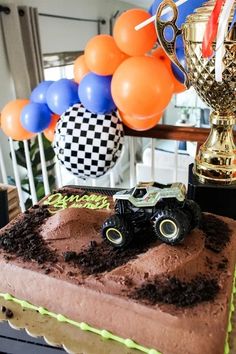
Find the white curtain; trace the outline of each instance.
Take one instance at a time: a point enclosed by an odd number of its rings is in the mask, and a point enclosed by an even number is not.
[[[36,8],[24,6],[18,6],[15,4],[7,4],[2,6],[9,8],[8,13],[0,12],[0,22],[4,43],[4,54],[7,58],[10,75],[14,84],[15,97],[20,99],[29,98],[32,91],[44,78],[41,48],[38,21],[38,13]],[[19,146],[9,139],[11,151],[11,155],[14,173],[14,178],[18,191],[21,208],[24,211],[24,200],[27,198],[22,194],[21,179],[25,178],[25,169],[20,168],[17,162],[15,150]],[[4,155],[9,155],[9,150],[6,145],[0,141],[0,152],[5,152],[0,154],[0,177],[6,184],[6,173],[9,169],[4,166],[6,159]],[[32,176],[32,167],[27,165],[27,177],[30,171]],[[31,195],[34,185],[33,176],[30,185]],[[24,146],[25,155],[27,148],[27,142]],[[48,180],[46,175],[45,180]],[[2,85],[4,88],[4,81]]]
[[[43,80],[43,69],[41,48],[38,21],[38,13],[36,8],[24,6],[18,6],[14,4],[7,4],[10,10],[10,14],[1,13],[1,21],[7,56],[8,57],[9,67],[14,82],[16,98],[28,98],[32,90],[37,84]]]

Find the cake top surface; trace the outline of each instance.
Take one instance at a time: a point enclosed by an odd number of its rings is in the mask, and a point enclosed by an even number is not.
[[[127,296],[148,305],[155,306],[162,304],[170,304],[182,307],[187,307],[209,300],[213,300],[218,294],[220,283],[220,275],[227,270],[228,260],[226,251],[230,238],[231,231],[228,224],[212,215],[205,215],[201,226],[201,230],[195,229],[180,246],[173,247],[160,243],[148,229],[145,236],[137,234],[135,240],[128,249],[112,249],[100,236],[101,226],[105,219],[112,214],[114,206],[111,192],[99,193],[73,188],[64,188],[55,192],[16,220],[1,232],[0,245],[0,256],[17,265],[25,263],[33,270],[46,273],[72,282],[80,283],[98,290],[106,287],[107,293],[116,294],[122,292],[123,296]]]

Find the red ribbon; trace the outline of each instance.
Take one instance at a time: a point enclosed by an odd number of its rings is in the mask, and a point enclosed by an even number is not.
[[[222,8],[225,2],[225,0],[217,0],[213,10],[207,24],[206,29],[204,35],[202,47],[202,54],[204,58],[207,58],[212,56],[213,54],[212,42],[216,39],[218,28],[219,22],[219,18],[221,11]]]

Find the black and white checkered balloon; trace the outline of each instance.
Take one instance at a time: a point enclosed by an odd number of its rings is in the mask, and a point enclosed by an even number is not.
[[[95,178],[103,175],[114,166],[121,154],[124,141],[123,125],[115,113],[107,115],[100,115],[94,114],[88,111],[80,104],[75,104],[66,111],[61,117],[56,127],[54,142],[54,149],[57,156],[60,161],[66,168],[79,178],[85,179],[90,177]]]

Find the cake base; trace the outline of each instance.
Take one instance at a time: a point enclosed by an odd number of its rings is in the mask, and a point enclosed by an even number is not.
[[[219,215],[226,216],[231,218],[236,219],[236,210],[235,206],[236,194],[236,185],[231,185],[203,184],[199,182],[197,178],[193,173],[193,163],[189,167],[188,197],[188,198],[193,200],[197,202],[200,206],[203,211],[213,213]]]
[[[144,352],[151,353],[160,352],[164,354],[224,354],[233,284],[236,255],[236,224],[233,220],[209,215],[204,216],[201,230],[194,229],[181,245],[174,247],[162,244],[154,238],[149,229],[145,235],[138,235],[128,250],[114,250],[101,239],[100,228],[103,221],[111,214],[113,210],[94,210],[88,200],[98,201],[108,205],[102,198],[88,197],[78,190],[78,203],[73,206],[67,204],[72,192],[66,190],[65,197],[54,195],[44,207],[33,209],[27,214],[22,216],[0,232],[0,293],[9,293],[18,299],[27,301],[37,307],[40,313],[47,314],[46,308],[60,320],[68,319],[83,329],[92,330],[90,326],[106,338],[111,332],[119,342],[124,337],[124,344],[132,348],[135,342],[139,343]],[[32,226],[37,219],[39,227]],[[81,209],[81,201],[86,202]]]
[[[17,345],[17,353],[35,353],[32,346],[26,350],[26,343],[17,341],[19,339],[28,340],[23,332],[22,337],[19,331],[20,329],[25,330],[29,336],[36,338],[43,337],[46,343],[52,346],[61,347],[67,352],[71,354],[141,354],[142,352],[137,350],[131,349],[115,341],[105,340],[103,337],[88,331],[84,331],[75,326],[62,322],[60,322],[54,318],[41,315],[36,311],[23,308],[18,304],[12,301],[7,301],[0,297],[0,308],[3,306],[9,309],[13,312],[13,318],[7,320],[5,314],[0,311],[0,321],[7,321],[12,328],[10,335],[8,329],[7,332],[1,331],[0,336],[0,341],[1,351],[5,353],[9,352],[9,342],[5,343],[1,336],[8,337],[10,336],[12,340],[16,337]],[[36,347],[40,350],[39,346]]]

